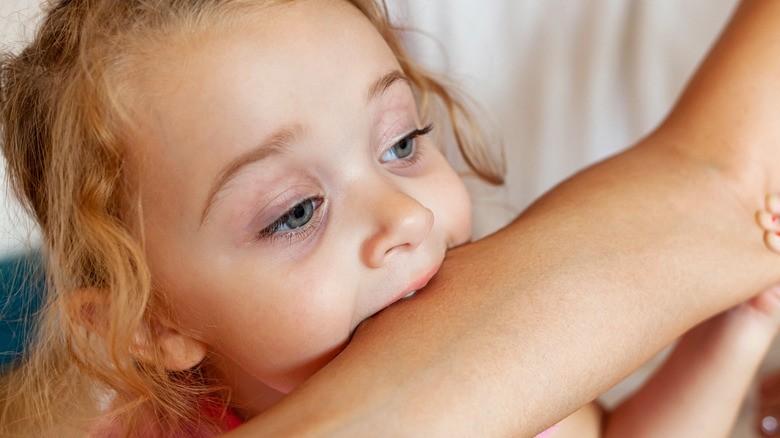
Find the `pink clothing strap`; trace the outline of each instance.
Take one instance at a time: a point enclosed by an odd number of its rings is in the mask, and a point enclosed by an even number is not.
[[[543,438],[547,437],[557,428],[557,424],[537,435],[535,438]]]

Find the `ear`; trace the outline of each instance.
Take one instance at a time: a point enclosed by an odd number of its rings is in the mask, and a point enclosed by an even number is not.
[[[93,332],[105,339],[109,330],[109,326],[107,317],[109,306],[108,292],[100,288],[81,288],[70,292],[67,297],[67,312],[74,321],[89,331]]]
[[[204,359],[207,351],[206,344],[201,341],[183,333],[176,329],[171,322],[155,318],[150,326],[140,326],[134,335],[133,351],[135,358],[143,362],[152,363],[160,362],[165,368],[171,371],[183,371],[194,367]],[[86,329],[96,333],[104,339],[108,338],[109,324],[108,318],[110,303],[107,291],[99,288],[83,288],[71,292],[67,308],[72,318]]]
[[[153,363],[156,356],[160,359],[164,367],[171,371],[182,371],[193,368],[205,358],[207,350],[206,344],[201,341],[178,330],[169,322],[155,319],[150,329],[155,331],[158,352],[155,356],[155,346],[148,331],[145,333],[136,335],[137,349],[140,360]]]

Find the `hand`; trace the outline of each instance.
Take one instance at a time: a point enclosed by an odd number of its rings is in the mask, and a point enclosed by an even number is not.
[[[755,296],[741,305],[745,307],[760,317],[766,318],[767,322],[777,331],[780,326],[780,284],[776,284],[763,292]]]
[[[764,378],[759,385],[758,419],[757,430],[763,436],[780,436],[780,373],[776,372]],[[751,313],[765,316],[770,323],[780,325],[780,285],[775,285],[739,306],[749,308]]]
[[[773,194],[767,196],[766,200],[765,211],[758,211],[756,216],[758,224],[764,231],[764,242],[768,248],[776,252],[780,252],[780,195]]]
[[[764,436],[775,436],[780,435],[780,426],[778,422],[780,418],[780,373],[774,373],[763,379],[759,388],[760,397],[759,406],[759,419],[758,430]],[[769,249],[780,253],[780,195],[769,195],[766,199],[765,211],[758,211],[756,216],[758,224],[764,231],[764,242]],[[746,304],[767,315],[771,318],[776,318],[778,309],[778,296],[776,292],[771,295],[771,290],[756,296]],[[777,290],[777,286],[771,288]]]

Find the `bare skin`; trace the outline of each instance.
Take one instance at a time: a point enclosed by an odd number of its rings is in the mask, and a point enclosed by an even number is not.
[[[665,437],[674,436],[697,437],[729,437],[743,400],[759,366],[770,347],[780,325],[780,288],[775,287],[703,323],[686,333],[662,367],[642,388],[608,415],[604,424],[604,437]]]
[[[508,227],[493,236],[450,251],[438,275],[421,294],[390,307],[361,326],[346,349],[336,359],[269,411],[228,435],[237,436],[533,436],[596,397],[690,327],[780,281],[780,258],[763,248],[754,213],[764,207],[764,194],[780,191],[780,126],[780,80],[780,2],[744,0],[728,29],[696,75],[667,121],[638,145],[579,174],[544,196]]]

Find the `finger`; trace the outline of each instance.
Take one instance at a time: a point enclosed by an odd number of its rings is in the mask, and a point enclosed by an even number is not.
[[[780,195],[775,194],[771,194],[766,197],[766,208],[769,213],[776,215],[780,215]]]
[[[778,215],[774,214],[764,211],[758,211],[756,215],[756,219],[758,224],[766,231],[780,231],[780,218]]]
[[[780,253],[780,232],[770,231],[765,231],[764,236],[764,241],[767,247],[771,250]]]

